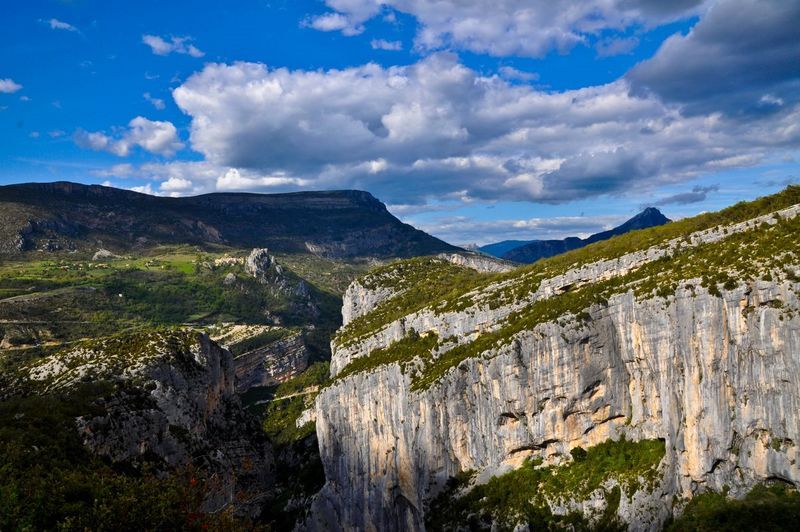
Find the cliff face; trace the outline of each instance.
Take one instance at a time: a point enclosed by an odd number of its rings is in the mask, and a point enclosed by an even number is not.
[[[712,490],[742,495],[758,482],[779,481],[800,486],[797,445],[800,434],[800,292],[796,207],[722,227],[711,227],[613,258],[610,246],[604,260],[576,264],[559,272],[555,264],[490,279],[465,293],[468,305],[437,303],[376,326],[371,332],[354,334],[354,325],[380,310],[382,296],[374,285],[367,295],[355,286],[344,300],[354,318],[334,342],[334,383],[321,392],[316,403],[317,430],[327,482],[316,498],[307,529],[421,530],[431,518],[429,507],[451,478],[472,469],[478,472],[472,486],[522,466],[526,459],[542,459],[545,466],[573,463],[570,450],[593,447],[610,440],[663,440],[664,454],[652,482],[625,484],[612,472],[588,493],[543,495],[547,511],[557,516],[576,509],[593,523],[606,511],[634,530],[656,530],[696,493]],[[623,489],[615,503],[609,495],[614,485]],[[363,300],[373,313],[358,311]]]
[[[100,340],[57,353],[24,369],[14,387],[18,392],[46,394],[58,391],[69,393],[73,387],[86,382],[109,382],[109,391],[95,400],[96,411],[76,418],[76,427],[86,447],[95,455],[105,457],[112,463],[134,468],[146,463],[160,473],[166,473],[191,465],[212,482],[203,505],[204,511],[215,512],[231,506],[238,515],[257,517],[272,485],[272,461],[271,450],[257,422],[242,409],[234,390],[234,363],[230,352],[219,347],[202,334],[183,332],[175,333],[151,332]]]
[[[296,333],[239,355],[234,359],[237,393],[243,393],[251,388],[259,386],[273,386],[285,381],[299,374],[308,367],[309,353],[301,333]]]

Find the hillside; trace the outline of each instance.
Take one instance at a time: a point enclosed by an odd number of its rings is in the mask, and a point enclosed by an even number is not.
[[[433,261],[400,261],[359,279],[346,298],[347,320],[334,339],[331,380],[317,397],[314,414],[327,483],[316,499],[306,529],[448,530],[529,527],[536,529],[607,529],[659,530],[685,509],[697,529],[712,529],[701,520],[761,504],[764,527],[795,522],[800,502],[790,488],[800,486],[797,443],[800,439],[800,299],[800,187],[791,187],[779,194],[711,213],[615,237],[505,273],[473,273]]]
[[[621,225],[606,231],[594,234],[584,239],[573,237],[557,240],[511,241],[505,241],[481,247],[481,251],[508,260],[520,263],[532,263],[543,258],[550,257],[576,249],[632,231],[662,225],[670,221],[658,209],[650,207],[641,212]]]
[[[383,204],[367,192],[355,191],[303,192],[284,194],[217,193],[181,198],[158,197],[103,186],[58,182],[0,186],[0,254],[15,255],[23,252],[60,250],[94,252],[101,248],[117,253],[148,249],[160,245],[189,244],[211,249],[221,246],[237,248],[266,248],[279,253],[306,253],[329,258],[375,257],[380,258],[408,257],[451,250],[455,248],[400,221],[389,213]]]
[[[224,528],[247,526],[250,519],[277,527],[292,523],[321,485],[321,466],[312,424],[296,429],[291,414],[314,398],[302,391],[302,384],[327,379],[331,335],[341,324],[341,296],[352,280],[370,267],[395,258],[457,249],[398,221],[370,194],[354,191],[287,194],[214,194],[190,198],[161,198],[105,187],[55,183],[0,186],[0,416],[4,421],[0,444],[8,458],[1,469],[6,490],[0,490],[0,529],[14,529],[21,523],[36,529],[87,527],[93,521],[118,529],[128,511],[136,512],[142,529],[178,529],[186,518]],[[48,473],[29,461],[24,440],[37,447],[35,459],[53,470]],[[456,255],[459,261],[502,265],[480,256]],[[299,397],[284,400],[285,390],[301,387]],[[77,489],[86,495],[74,502],[70,498]],[[163,490],[163,508],[154,501]],[[187,488],[190,477],[199,481]]]
[[[196,331],[158,328],[79,342],[40,358],[22,362],[0,357],[0,449],[2,456],[0,471],[0,528],[6,530],[140,530],[231,529],[235,520],[243,524],[262,515],[264,501],[271,497],[276,473],[272,448],[256,419],[245,411],[234,391],[234,362],[232,354]]]

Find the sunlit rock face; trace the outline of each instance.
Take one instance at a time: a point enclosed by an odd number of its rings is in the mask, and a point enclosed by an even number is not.
[[[546,464],[567,463],[574,447],[588,448],[609,440],[663,439],[666,451],[656,485],[623,493],[616,516],[633,530],[659,530],[682,502],[703,491],[729,489],[732,495],[742,495],[758,482],[779,481],[800,485],[797,442],[800,438],[800,290],[796,277],[775,275],[771,280],[742,280],[723,290],[708,290],[696,279],[683,279],[671,293],[643,298],[628,290],[589,307],[584,317],[567,316],[518,331],[510,342],[465,359],[425,386],[414,386],[413,371],[395,362],[341,377],[319,395],[316,405],[317,430],[327,481],[304,525],[307,529],[424,530],[429,504],[450,478],[463,471],[477,470],[479,482],[519,466],[526,457],[542,457]],[[333,374],[404,337],[410,329],[469,341],[508,319],[531,301],[555,297],[574,286],[622,275],[672,252],[667,245],[592,264],[540,283],[538,290],[526,300],[491,308],[480,305],[454,312],[419,311],[376,329],[372,335],[334,347]],[[353,285],[344,301],[352,318],[370,311],[392,294]],[[753,230],[765,221],[760,218],[744,224],[693,234],[685,246],[715,242],[737,232]],[[572,501],[566,506],[585,512],[605,502],[596,500]],[[550,502],[553,512],[564,510],[562,501]],[[800,271],[799,264],[786,264],[787,271]],[[794,218],[797,207],[781,213]]]

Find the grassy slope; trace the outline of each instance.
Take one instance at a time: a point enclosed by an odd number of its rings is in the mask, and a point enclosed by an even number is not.
[[[421,372],[413,376],[414,387],[420,390],[430,386],[451,368],[464,360],[509,343],[515,333],[564,316],[584,317],[589,306],[605,303],[612,295],[634,290],[639,297],[665,296],[673,293],[680,280],[700,278],[702,285],[715,294],[721,285],[730,288],[745,280],[767,278],[786,264],[796,263],[800,255],[800,221],[797,217],[731,236],[719,242],[680,249],[670,257],[651,263],[625,276],[588,285],[534,304],[510,317],[499,330],[482,335],[474,341],[446,352],[437,358],[431,356],[432,346],[422,345],[413,353],[402,341],[357,360],[343,370],[343,375],[372,370],[379,365],[421,357],[425,364]],[[392,320],[426,307],[439,312],[466,307],[473,303],[471,292],[482,289],[491,296],[484,302],[490,306],[510,302],[536,290],[540,282],[578,266],[602,259],[616,257],[722,224],[744,221],[800,202],[800,187],[790,187],[782,193],[748,203],[736,205],[720,212],[707,214],[658,227],[630,233],[503,274],[478,276],[468,283],[456,276],[432,276],[418,292],[415,287],[407,290],[408,298],[396,297],[341,330],[337,335],[337,341],[346,344],[371,333]],[[500,292],[487,291],[486,286],[499,281],[509,281]],[[420,299],[420,294],[445,294],[428,300]],[[788,271],[781,274],[791,280],[794,272]]]
[[[750,202],[742,202],[715,213],[708,213],[655,227],[628,233],[500,274],[484,274],[469,282],[456,275],[440,276],[433,273],[424,277],[425,282],[434,285],[430,287],[415,286],[415,290],[424,289],[432,296],[412,297],[405,301],[394,298],[374,310],[361,321],[355,320],[336,334],[339,343],[347,343],[369,334],[392,321],[397,314],[404,315],[426,308],[442,311],[463,309],[472,304],[472,292],[485,292],[491,285],[503,282],[510,282],[514,288],[504,293],[498,293],[496,298],[507,301],[535,290],[541,280],[557,276],[582,265],[605,259],[612,259],[633,252],[662,244],[676,238],[688,237],[692,233],[717,226],[741,222],[800,203],[800,186],[791,186],[780,193]],[[413,264],[414,260],[400,261],[388,266],[401,271],[405,269],[404,264]]]
[[[629,497],[641,487],[651,488],[659,480],[658,467],[665,453],[664,441],[648,440],[633,442],[623,440],[603,442],[587,450],[573,449],[573,461],[563,466],[542,466],[541,460],[528,460],[519,468],[491,479],[487,482],[462,492],[471,475],[467,473],[453,479],[448,488],[433,501],[427,513],[427,529],[433,530],[483,529],[494,523],[498,530],[513,530],[518,523],[527,524],[533,530],[624,530],[615,517],[622,490]],[[562,516],[553,515],[547,501],[585,500],[597,489],[603,490],[609,505],[593,527],[582,514],[575,512]],[[602,487],[609,480],[615,480],[618,486],[609,490]]]
[[[8,344],[57,343],[112,333],[125,329],[153,325],[203,324],[230,321],[244,323],[270,323],[272,319],[268,314],[278,316],[286,326],[306,326],[313,320],[291,297],[260,285],[237,264],[208,267],[211,262],[224,254],[200,253],[189,247],[162,248],[150,256],[116,259],[102,262],[74,259],[23,261],[7,261],[0,263],[0,319]],[[340,301],[333,289],[356,274],[358,267],[315,258],[314,267],[320,277],[326,277],[329,282],[319,288],[311,283],[311,296],[320,308],[320,318],[313,318],[315,327],[330,331],[338,325]],[[237,276],[237,282],[227,286],[222,282],[229,273]],[[300,277],[289,272],[289,278],[299,283]],[[223,255],[245,255],[244,250]]]

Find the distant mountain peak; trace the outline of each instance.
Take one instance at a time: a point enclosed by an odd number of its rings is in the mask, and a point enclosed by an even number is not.
[[[559,240],[506,241],[481,247],[481,251],[496,255],[504,259],[517,262],[530,263],[545,258],[556,255],[635,230],[662,225],[670,221],[660,210],[654,207],[648,207],[622,224],[609,230],[594,234],[585,239],[574,237],[569,237]]]
[[[657,208],[652,206],[646,208],[625,223],[639,222],[640,221],[657,222],[655,225],[660,225],[671,221]]]

